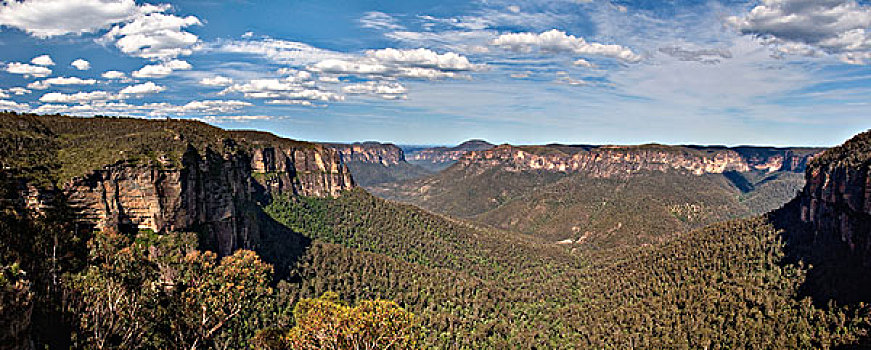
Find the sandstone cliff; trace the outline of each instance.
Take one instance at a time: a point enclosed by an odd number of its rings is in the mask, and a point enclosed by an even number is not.
[[[397,165],[406,161],[405,155],[402,149],[393,144],[387,143],[367,142],[361,143],[346,144],[334,143],[327,143],[323,145],[339,152],[345,162],[350,162],[354,161],[366,163],[379,164],[386,166]]]
[[[818,150],[812,149],[738,148],[712,147],[692,147],[653,145],[633,146],[564,146],[559,145],[539,146],[520,146],[502,145],[490,150],[469,152],[456,163],[461,167],[490,167],[499,166],[509,171],[537,170],[570,173],[586,173],[595,177],[620,177],[643,171],[659,171],[663,172],[682,170],[697,175],[709,173],[723,173],[729,171],[746,172],[756,170],[771,172],[780,171],[803,171],[808,161]]]
[[[62,197],[82,220],[98,229],[170,231],[196,231],[203,234],[203,241],[221,254],[228,254],[238,248],[254,248],[260,240],[261,206],[274,194],[313,196],[336,196],[355,186],[352,177],[337,152],[319,145],[280,138],[268,133],[223,130],[193,121],[149,121],[129,119],[46,117],[25,116],[19,119],[20,123],[40,123],[48,127],[48,132],[34,136],[54,145],[57,170],[45,176],[55,184],[29,184],[22,195],[31,209],[39,210]],[[6,166],[8,171],[21,170]]]
[[[871,261],[871,130],[853,138],[842,145],[827,151],[811,163],[806,174],[806,185],[799,198],[801,205],[801,220],[815,228],[817,239],[839,241],[845,244],[852,252],[857,254],[868,266]]]
[[[378,184],[407,180],[429,175],[430,172],[420,167],[410,164],[406,160],[404,151],[394,144],[373,142],[363,142],[365,143],[343,144],[331,143],[323,145],[336,151],[341,155],[343,163],[347,165],[353,175],[355,182],[361,186],[366,187]]]

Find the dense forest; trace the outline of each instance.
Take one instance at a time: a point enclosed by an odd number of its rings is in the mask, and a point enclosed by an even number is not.
[[[60,186],[77,172],[97,169],[105,162],[134,161],[159,166],[188,146],[234,153],[249,146],[235,137],[289,143],[266,134],[238,134],[192,122],[95,118],[86,124],[75,118],[5,115],[0,144],[2,158],[0,236],[0,348],[195,349],[385,349],[434,348],[457,349],[695,348],[728,349],[835,348],[868,344],[871,328],[866,269],[846,251],[840,239],[827,239],[800,221],[798,200],[765,215],[724,221],[730,214],[710,220],[722,222],[641,244],[607,246],[555,244],[550,238],[449,218],[413,206],[380,199],[359,188],[320,198],[280,192],[262,200],[262,241],[226,255],[212,251],[202,231],[92,230],[62,198],[37,211],[21,197],[27,186]],[[812,169],[842,166],[868,169],[871,133],[866,133],[814,160]],[[628,212],[604,211],[599,214],[625,223],[646,210],[642,203]],[[74,141],[55,136],[63,130],[91,127]],[[717,192],[724,182],[700,177]],[[646,188],[661,188],[654,180],[643,180]],[[671,178],[669,185],[695,186]]]

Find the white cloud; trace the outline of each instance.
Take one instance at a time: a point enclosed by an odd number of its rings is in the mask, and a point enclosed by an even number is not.
[[[371,12],[367,12],[359,21],[364,28],[368,28],[384,30],[393,30],[404,29],[403,25],[399,25],[397,20],[394,17],[382,12],[373,11]]]
[[[452,52],[441,54],[424,48],[405,50],[389,48],[378,50],[366,51],[365,56],[352,59],[326,59],[307,68],[312,71],[338,75],[356,75],[380,77],[437,79],[442,78],[454,78],[463,76],[458,72],[464,72],[482,69],[483,65],[472,64],[466,57]]]
[[[101,76],[106,79],[122,79],[126,77],[126,74],[123,72],[114,70],[110,70],[103,73]]]
[[[5,71],[12,74],[16,74],[23,75],[26,77],[45,77],[51,74],[52,70],[48,68],[40,66],[36,66],[24,63],[14,62],[6,64]]]
[[[141,105],[136,105],[123,102],[111,101],[111,99],[91,99],[84,98],[58,98],[41,105],[37,108],[31,110],[31,112],[48,114],[59,113],[67,113],[79,115],[94,115],[98,114],[111,115],[142,115],[153,116],[182,115],[187,116],[193,114],[219,114],[233,112],[252,105],[248,102],[232,100],[215,100],[193,101],[181,106],[165,103],[148,103]]]
[[[207,86],[227,86],[233,84],[233,79],[227,77],[221,76],[217,76],[209,78],[204,78],[199,81],[199,84]]]
[[[369,82],[354,84],[342,87],[342,92],[349,94],[361,94],[374,95],[386,99],[402,99],[406,98],[407,88],[401,84],[394,82],[383,82],[369,81]]]
[[[431,50],[421,48],[409,50],[402,50],[391,48],[367,51],[366,55],[384,63],[412,66],[413,67],[431,68],[452,71],[466,71],[476,69],[476,65],[471,64],[467,58],[458,54],[451,52],[439,54]]]
[[[115,41],[115,46],[128,55],[151,59],[168,59],[184,55],[190,55],[193,51],[193,46],[199,42],[199,38],[195,35],[182,29],[186,27],[203,24],[199,19],[193,16],[181,17],[159,13],[152,13],[138,17],[129,23],[114,26],[110,31],[103,36],[103,41]]]
[[[182,106],[168,106],[158,109],[159,112],[166,113],[182,114],[187,113],[207,113],[212,114],[233,112],[252,105],[251,103],[237,100],[203,100],[201,101],[192,101]]]
[[[799,0],[765,0],[744,15],[728,17],[725,21],[743,33],[761,37],[776,48],[782,45],[789,47],[784,50],[778,50],[779,53],[790,54],[814,54],[814,49],[795,50],[805,45],[815,47],[830,54],[837,54],[845,61],[851,63],[865,63],[865,52],[871,52],[871,6],[861,4],[853,0],[831,0],[821,1]]]
[[[76,77],[57,77],[34,82],[26,86],[31,89],[44,90],[49,88],[54,85],[92,85],[97,83],[97,81],[93,79],[83,79]]]
[[[312,101],[304,100],[295,100],[284,99],[280,100],[272,100],[267,102],[268,104],[285,105],[295,105],[313,107],[320,107],[324,105],[322,105],[313,103]]]
[[[260,120],[269,120],[274,117],[262,115],[224,115],[222,116],[205,116],[198,118],[206,122],[213,123],[217,123],[229,121],[236,122],[244,122]]]
[[[188,62],[181,60],[172,60],[170,61],[151,65],[147,65],[138,70],[133,72],[131,76],[138,78],[161,78],[167,76],[176,70],[188,70],[193,67]]]
[[[41,55],[32,59],[29,63],[40,66],[50,66],[55,65],[55,63],[49,55]]]
[[[14,101],[8,100],[0,100],[0,110],[24,111],[30,109],[29,105],[25,103],[19,103]]]
[[[576,66],[587,68],[594,68],[597,66],[596,65],[584,59],[580,58],[579,58],[572,63]]]
[[[158,6],[147,4],[137,5],[134,0],[119,0],[115,1],[95,0],[30,0],[28,1],[9,1],[3,2],[0,8],[0,25],[19,29],[39,38],[44,38],[68,34],[78,34],[94,32],[104,28],[108,28],[111,24],[130,20],[138,16],[168,9],[167,5]]]
[[[71,64],[71,66],[81,71],[89,70],[91,67],[91,65],[89,61],[82,59],[75,59]]]
[[[117,96],[105,91],[93,91],[91,92],[81,92],[69,94],[54,92],[44,94],[39,100],[46,103],[82,103],[94,101],[101,101],[117,99]]]
[[[157,85],[152,82],[145,82],[145,83],[134,85],[128,86],[123,89],[119,92],[122,95],[137,95],[152,94],[162,92],[167,88]]]
[[[13,87],[6,90],[7,92],[12,93],[15,95],[22,95],[32,93],[30,92],[32,91],[22,87]]]
[[[272,99],[266,103],[277,104],[298,104],[296,103],[284,103],[287,101],[297,100],[304,101],[320,101],[324,102],[337,101],[343,101],[344,97],[332,91],[323,90],[317,87],[313,80],[306,80],[302,81],[297,77],[292,76],[282,80],[276,79],[256,79],[244,84],[235,84],[223,90],[220,94],[227,94],[237,92],[242,92],[245,98],[268,99]]]
[[[244,40],[224,42],[215,47],[210,48],[219,52],[258,55],[276,63],[292,65],[306,65],[315,63],[326,59],[337,58],[350,58],[350,55],[328,50],[317,48],[307,44],[299,42],[281,40],[269,38],[258,40]]]
[[[619,45],[588,42],[583,38],[576,37],[559,30],[553,29],[539,34],[526,32],[502,34],[491,42],[492,45],[516,52],[528,53],[536,50],[548,53],[572,53],[582,55],[596,55],[615,58],[628,62],[638,62],[643,58],[628,48]]]

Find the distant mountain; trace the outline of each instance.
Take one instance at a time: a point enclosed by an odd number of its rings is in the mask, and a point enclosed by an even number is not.
[[[349,168],[357,184],[364,187],[385,183],[413,179],[431,174],[431,172],[421,167],[407,163],[403,150],[394,144],[373,142],[366,142],[349,144],[333,143],[322,144],[339,152],[345,165]]]
[[[448,169],[427,178],[375,187],[370,190],[380,197],[412,203],[437,212],[505,229],[538,235],[554,241],[602,247],[653,243],[679,232],[684,232],[723,220],[766,212],[780,206],[793,197],[803,184],[802,172],[810,158],[822,149],[803,148],[719,147],[648,145],[636,146],[569,146],[565,145],[523,146],[502,145],[491,149],[467,153]]]
[[[439,171],[444,169],[453,164],[468,152],[489,150],[496,146],[484,140],[469,140],[453,147],[434,147],[430,148],[416,149],[409,153],[407,158],[410,163],[423,167],[432,171]]]

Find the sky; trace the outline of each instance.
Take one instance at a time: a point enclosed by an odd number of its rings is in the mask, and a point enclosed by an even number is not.
[[[370,140],[403,144],[454,144],[473,138],[512,144],[636,144],[640,143],[803,146],[834,146],[871,126],[871,4],[865,1],[828,0],[698,1],[541,0],[267,1],[241,0],[140,1],[128,0],[0,0],[0,109],[46,114],[130,116],[148,118],[189,118],[232,129],[257,129],[300,140],[347,142]]]

